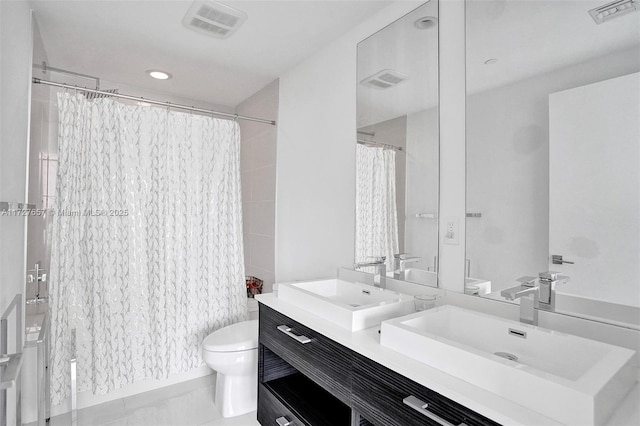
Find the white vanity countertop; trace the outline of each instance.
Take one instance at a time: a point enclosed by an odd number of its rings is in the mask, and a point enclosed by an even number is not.
[[[273,294],[256,295],[259,302],[309,327],[342,345],[392,370],[457,402],[499,423],[507,425],[525,425],[536,426],[561,424],[556,421],[444,372],[424,364],[380,345],[379,327],[374,327],[360,331],[350,332],[289,303],[281,301]],[[630,393],[620,405],[607,425],[627,425],[640,424],[640,408],[637,403],[640,398],[640,385],[636,385]]]

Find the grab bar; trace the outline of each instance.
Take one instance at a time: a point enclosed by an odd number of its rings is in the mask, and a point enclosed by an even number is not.
[[[21,390],[20,371],[22,363],[23,336],[24,331],[22,317],[23,306],[21,294],[17,294],[11,302],[3,314],[0,318],[0,426],[6,426],[8,421],[7,416],[7,389],[15,387],[16,391],[16,425],[21,425]],[[8,318],[15,307],[16,318],[16,353],[12,354],[7,354],[8,348]]]
[[[49,421],[50,415],[50,384],[49,361],[49,329],[50,325],[49,318],[49,312],[44,314],[38,338],[36,342],[37,352],[37,384],[38,406],[38,415],[37,426],[43,426]]]
[[[76,327],[71,330],[71,357],[69,361],[70,362],[71,384],[71,426],[77,426],[77,358],[76,335]]]

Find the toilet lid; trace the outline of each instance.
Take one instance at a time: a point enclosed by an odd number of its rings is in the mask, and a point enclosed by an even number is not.
[[[213,352],[232,352],[256,349],[258,346],[258,320],[252,320],[237,323],[227,326],[215,331],[205,338],[203,345],[203,350]]]

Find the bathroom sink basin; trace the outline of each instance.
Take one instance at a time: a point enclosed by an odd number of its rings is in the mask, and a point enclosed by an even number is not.
[[[378,325],[384,320],[414,312],[414,297],[364,284],[334,279],[294,283],[278,284],[278,298],[324,318],[329,321],[351,331],[355,331]]]
[[[452,306],[447,305],[399,318],[383,321],[381,329],[381,345],[392,349],[515,402],[565,424],[603,424],[618,403],[633,386],[637,379],[631,364],[635,351],[611,345]]]

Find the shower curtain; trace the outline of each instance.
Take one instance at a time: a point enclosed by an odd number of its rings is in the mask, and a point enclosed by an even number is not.
[[[355,262],[371,261],[370,256],[386,256],[386,265],[388,271],[393,269],[393,256],[398,253],[398,228],[396,198],[395,163],[395,151],[387,149],[356,144],[356,225]]]
[[[80,94],[60,93],[58,97],[59,115],[59,158],[56,215],[53,221],[50,296],[51,320],[51,402],[57,406],[70,392],[69,364],[71,328],[77,329],[78,392],[106,393],[136,381],[162,378],[202,365],[199,349],[204,338],[213,330],[246,319],[239,157],[239,128],[237,122],[155,108],[126,105],[110,99],[87,100]]]

